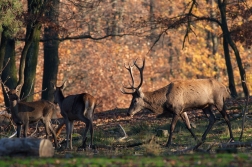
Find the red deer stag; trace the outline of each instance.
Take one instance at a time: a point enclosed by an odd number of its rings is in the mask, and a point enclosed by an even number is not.
[[[66,127],[67,137],[66,135],[67,143],[67,148],[69,148],[69,137],[70,139],[70,149],[72,149],[72,138],[73,122],[74,120],[78,120],[83,121],[86,125],[83,136],[83,141],[82,146],[79,147],[79,149],[86,148],[86,137],[88,130],[90,131],[91,143],[90,143],[92,148],[94,148],[93,143],[93,122],[94,110],[96,106],[96,99],[91,95],[87,93],[83,93],[74,95],[70,95],[66,97],[65,98],[63,94],[63,90],[65,87],[65,82],[59,87],[55,87],[57,86],[53,85],[55,90],[54,93],[54,103],[56,104],[58,103],[61,110],[61,115],[63,116]]]
[[[224,103],[225,100],[230,97],[229,91],[227,89],[224,85],[216,80],[212,79],[203,79],[181,80],[177,80],[172,82],[166,86],[153,92],[143,92],[141,88],[143,81],[143,72],[145,63],[145,59],[141,68],[136,63],[137,60],[135,60],[133,65],[125,66],[125,67],[129,72],[131,77],[132,83],[129,87],[123,86],[122,93],[127,94],[131,94],[132,98],[130,106],[128,110],[128,116],[132,116],[138,112],[144,109],[148,109],[157,114],[158,114],[158,117],[162,117],[173,114],[169,133],[169,137],[166,146],[168,148],[171,144],[172,136],[177,122],[180,116],[185,123],[187,128],[196,141],[197,138],[191,129],[190,123],[187,115],[186,110],[188,112],[193,109],[202,109],[206,116],[208,114],[209,123],[207,128],[202,136],[202,140],[198,143],[197,147],[201,145],[205,140],[208,133],[211,129],[216,119],[212,111],[212,106],[215,106],[219,111],[225,120],[228,126],[230,135],[230,140],[234,140],[229,119],[226,110]],[[134,85],[134,79],[132,70],[135,65],[140,73],[140,83],[136,88]],[[126,93],[125,89],[129,89]]]
[[[20,101],[20,95],[21,85],[19,85],[14,89],[10,89],[6,86],[4,86],[4,88],[9,98],[11,115],[13,120],[17,126],[17,137],[20,137],[21,133],[21,127],[23,124],[23,136],[27,138],[27,133],[29,128],[29,124],[32,123],[37,122],[41,120],[45,127],[46,135],[47,140],[49,138],[50,130],[54,138],[55,148],[58,148],[57,138],[55,132],[52,127],[51,123],[51,119],[53,115],[56,111],[55,107],[57,107],[52,103],[50,102],[45,100],[41,100],[32,102],[28,102]]]

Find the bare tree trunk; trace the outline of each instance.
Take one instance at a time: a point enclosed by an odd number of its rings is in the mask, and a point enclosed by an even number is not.
[[[32,15],[33,15],[34,19],[29,22],[27,26],[26,36],[25,45],[22,51],[21,55],[19,71],[19,76],[18,85],[24,85],[24,75],[26,63],[28,63],[26,60],[27,55],[30,47],[32,43],[38,41],[39,39],[39,35],[41,28],[41,24],[39,20],[39,16],[40,17],[43,15],[45,7],[45,3],[44,0],[38,0],[36,1],[32,0],[28,0],[28,13]],[[26,84],[22,90],[21,94],[21,98],[24,94],[23,91],[29,89],[31,85],[26,85],[30,83],[26,83]]]
[[[51,87],[51,82],[56,83],[58,70],[59,60],[58,53],[59,41],[52,39],[58,38],[58,32],[56,32],[52,26],[50,26],[44,29],[44,40],[45,38],[44,47],[44,66],[43,77],[42,90],[46,89],[47,90],[42,92],[42,99],[47,99],[45,100],[53,101],[53,93],[54,91],[52,85]],[[46,15],[53,23],[58,24],[59,6],[59,0],[54,0],[52,1],[53,5],[50,9],[46,14]],[[48,40],[51,39],[53,40]]]
[[[34,30],[34,36],[33,41],[28,51],[26,58],[26,63],[24,73],[24,84],[22,88],[22,93],[20,98],[25,97],[29,94],[33,94],[34,92],[34,87],[36,76],[36,70],[38,58],[39,48],[40,32],[40,28]],[[33,96],[29,96],[24,100],[29,101],[33,101]]]
[[[5,85],[10,88],[13,89],[16,87],[17,83],[17,73],[16,62],[15,45],[15,40],[13,39],[8,39],[6,47],[4,62],[4,63],[2,64],[7,65],[2,73],[2,80],[7,82],[5,84]],[[5,91],[2,92],[4,92],[4,96],[5,104],[8,108],[9,106],[9,100],[7,96],[6,95]],[[7,61],[9,60],[9,62]],[[8,62],[8,65],[7,63]],[[8,78],[10,79],[7,79]]]
[[[234,80],[234,76],[233,72],[232,65],[229,52],[228,43],[229,42],[227,42],[225,37],[223,37],[223,44],[225,59],[227,70],[229,82],[229,88],[231,92],[232,97],[237,97],[237,93]]]
[[[212,54],[215,55],[217,53],[218,47],[218,37],[211,32],[208,31],[207,34],[208,43],[207,44],[208,48],[212,50]],[[208,2],[212,7],[213,8],[214,8],[215,0],[207,0],[207,4]],[[211,12],[210,15],[213,18],[217,17],[216,16],[216,12],[213,10],[209,11]],[[211,24],[211,28],[214,30],[216,30],[216,23],[212,22],[209,24]]]
[[[27,36],[25,43],[25,45],[22,51],[20,60],[19,75],[18,85],[23,85],[24,83],[24,72],[25,68],[26,56],[29,48],[31,44],[33,39],[35,29],[34,31],[35,26],[31,31],[30,34],[28,31],[27,33],[26,37]]]
[[[3,66],[4,59],[6,47],[7,41],[7,37],[3,34],[5,34],[5,30],[4,29],[1,35],[0,51],[0,72],[2,70]]]
[[[226,15],[226,0],[222,0],[224,1],[222,3],[221,0],[218,0],[218,6],[221,14],[221,18],[222,26],[221,26],[223,34],[223,45],[225,57],[227,70],[229,79],[229,88],[233,97],[237,97],[237,94],[235,86],[233,71],[230,57],[229,52],[228,44],[230,44],[229,41],[230,35],[227,24]]]
[[[150,8],[149,15],[150,15],[149,18],[150,16],[149,21],[152,23],[154,20],[154,14],[155,4],[155,0],[150,0],[149,5],[149,10]],[[155,41],[156,32],[155,29],[155,25],[151,24],[151,28],[150,26],[151,30],[151,32],[150,37],[152,41]]]

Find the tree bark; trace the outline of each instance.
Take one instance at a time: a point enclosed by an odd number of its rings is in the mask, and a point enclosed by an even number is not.
[[[44,47],[44,66],[43,77],[42,90],[46,89],[47,90],[42,92],[42,99],[53,101],[53,95],[54,89],[51,85],[51,82],[55,84],[56,84],[57,78],[58,69],[59,61],[58,53],[59,41],[57,40],[53,40],[58,38],[58,32],[54,30],[55,29],[51,26],[44,28],[44,40],[45,38]],[[50,9],[46,14],[47,18],[57,25],[58,24],[59,4],[59,0],[53,0],[53,5]],[[53,39],[52,40],[48,40],[51,39]]]
[[[25,45],[22,51],[20,61],[19,74],[19,78],[17,86],[18,85],[23,85],[24,83],[24,72],[25,68],[26,56],[29,48],[32,43],[33,40],[34,30],[35,32],[34,27],[29,34],[29,32],[28,31],[26,36],[27,36],[25,43]]]
[[[36,78],[36,70],[38,58],[39,48],[40,32],[40,28],[36,28],[34,31],[34,34],[33,41],[29,49],[28,50],[26,58],[26,63],[24,73],[24,84],[22,88],[22,92],[21,97],[22,99],[22,96],[25,97],[29,94],[33,94],[34,92],[34,86]],[[24,100],[27,101],[33,101],[33,96],[29,96]]]
[[[237,93],[235,85],[234,76],[233,72],[232,65],[229,52],[228,43],[229,42],[227,42],[225,37],[223,37],[223,44],[225,59],[227,70],[229,82],[229,87],[231,94],[232,97],[237,97]]]
[[[241,58],[238,50],[236,46],[236,45],[231,38],[230,33],[228,29],[228,27],[226,17],[226,6],[227,2],[228,1],[224,0],[223,1],[222,3],[221,0],[218,0],[218,6],[220,10],[222,22],[223,39],[224,37],[226,41],[229,45],[230,45],[234,52],[236,59],[240,74],[241,82],[243,89],[244,94],[245,96],[249,96],[249,93],[245,84],[245,71],[243,67]]]
[[[2,71],[4,59],[6,46],[7,42],[7,37],[3,34],[5,34],[5,30],[4,29],[1,35],[0,51],[0,71]]]
[[[0,156],[26,156],[45,157],[52,157],[54,154],[54,150],[53,145],[51,141],[47,139],[29,138],[4,138],[0,140]]]
[[[4,67],[7,64],[7,65],[2,73],[2,79],[4,83],[6,81],[5,85],[10,88],[13,89],[16,87],[17,83],[17,73],[16,62],[15,45],[15,40],[13,39],[8,39],[6,47],[5,55],[3,65],[4,63]],[[5,104],[8,108],[10,106],[9,104],[9,100],[5,92],[6,91],[2,91],[4,92],[4,96]],[[9,60],[9,62],[7,61]],[[8,64],[6,63],[8,62]]]
[[[226,17],[226,0],[222,0],[224,1],[222,3],[221,0],[218,0],[218,5],[221,15],[221,26],[223,34],[223,45],[225,57],[226,64],[229,80],[229,88],[233,97],[237,97],[237,94],[235,86],[233,71],[230,57],[229,53],[228,42],[229,44],[228,36],[230,36],[229,33]]]

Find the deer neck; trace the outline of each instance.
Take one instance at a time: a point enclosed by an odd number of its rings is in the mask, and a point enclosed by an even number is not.
[[[157,114],[159,114],[163,113],[165,107],[166,97],[164,91],[165,93],[165,89],[163,88],[156,91],[152,92],[147,92],[143,93],[146,95],[143,98],[143,99],[145,103],[145,107],[153,112]]]
[[[10,99],[10,104],[11,108],[17,108],[18,102],[17,100],[16,100],[11,101]]]
[[[18,113],[18,101],[16,100],[12,100],[14,101],[10,101],[10,106],[11,114],[15,117],[17,117]]]
[[[62,105],[65,98],[62,91],[61,90],[58,94],[58,103],[60,108],[62,108]]]
[[[152,101],[147,101],[149,100],[144,99],[145,104],[145,108],[149,109],[150,110],[154,113],[158,114],[162,113],[164,109],[163,108],[162,106],[164,105],[162,105],[160,106],[159,104]]]

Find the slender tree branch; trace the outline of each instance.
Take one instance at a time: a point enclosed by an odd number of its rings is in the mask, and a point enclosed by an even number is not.
[[[29,94],[23,98],[19,100],[21,101],[25,100],[27,97],[28,99],[28,97],[33,95],[47,90],[47,88],[45,89],[31,94]]]

